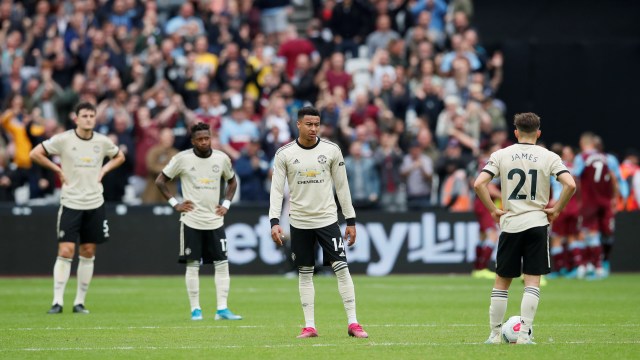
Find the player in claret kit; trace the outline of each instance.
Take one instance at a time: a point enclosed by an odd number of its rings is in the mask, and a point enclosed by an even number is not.
[[[577,155],[574,163],[573,174],[580,179],[582,225],[585,230],[585,241],[584,262],[595,271],[593,276],[600,279],[606,275],[602,265],[602,238],[610,239],[613,235],[615,199],[620,181],[619,165],[613,156],[609,156],[598,149],[602,143],[594,133],[586,132],[580,138],[581,153]],[[578,266],[576,277],[584,277],[584,270]]]
[[[582,253],[584,246],[580,234],[580,192],[578,187],[576,193],[570,200],[566,207],[554,222],[551,227],[551,245],[550,254],[552,258],[552,271],[547,277],[551,279],[566,275],[573,269],[584,265],[582,261]],[[560,145],[559,154],[570,172],[573,168],[573,162],[575,157],[575,153],[572,147],[565,145]],[[552,193],[552,199],[549,204],[553,204],[558,201],[563,185],[551,177]]]
[[[495,272],[491,271],[489,267],[494,250],[497,245],[499,232],[498,225],[492,217],[490,212],[482,203],[479,197],[475,196],[473,210],[479,223],[480,231],[480,241],[476,247],[476,257],[472,274],[472,278],[491,279],[495,279]],[[479,168],[478,173],[480,173],[485,166],[491,153],[500,149],[500,145],[495,145],[485,149],[479,159]],[[491,198],[494,202],[499,201],[501,196],[499,185],[499,179],[495,179],[487,185]]]

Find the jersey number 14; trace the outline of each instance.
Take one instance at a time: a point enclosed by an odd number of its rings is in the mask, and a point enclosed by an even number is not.
[[[336,238],[332,238],[333,243],[334,247],[334,251],[338,251],[338,248],[343,249],[344,249],[344,246],[342,237],[341,237],[337,239]]]

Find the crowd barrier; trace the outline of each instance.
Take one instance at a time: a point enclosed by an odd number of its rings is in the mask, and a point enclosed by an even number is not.
[[[453,213],[437,210],[426,212],[390,213],[379,211],[359,211],[357,218],[357,244],[346,250],[351,272],[375,276],[406,273],[470,273],[475,254],[479,228],[472,213]],[[107,204],[110,241],[98,247],[96,259],[96,275],[183,274],[183,266],[177,264],[179,226],[178,215],[169,205],[132,207],[121,204]],[[6,204],[0,206],[0,276],[45,275],[51,273],[57,247],[55,232],[58,207],[27,207]],[[229,262],[233,274],[276,274],[292,270],[286,249],[275,247],[270,236],[270,226],[266,207],[233,206],[225,219]],[[640,231],[639,212],[617,214],[616,219],[616,243],[611,261],[613,271],[640,271],[640,263],[635,259],[640,252],[640,241],[636,238]]]

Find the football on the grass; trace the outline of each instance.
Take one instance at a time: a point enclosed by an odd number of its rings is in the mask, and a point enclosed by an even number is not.
[[[501,326],[502,332],[502,336],[505,342],[512,343],[516,343],[520,330],[521,324],[521,320],[520,316],[512,316]],[[532,327],[529,331],[529,336],[532,336]]]

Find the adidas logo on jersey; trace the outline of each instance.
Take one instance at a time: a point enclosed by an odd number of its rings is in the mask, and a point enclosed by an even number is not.
[[[295,159],[293,163],[294,164],[299,164],[300,163],[298,159]]]
[[[76,151],[78,149],[74,146],[72,149],[72,151]]]
[[[343,251],[338,255],[341,257],[346,257],[346,255],[344,251]]]
[[[195,167],[193,167],[189,170],[192,171],[196,171]]]

